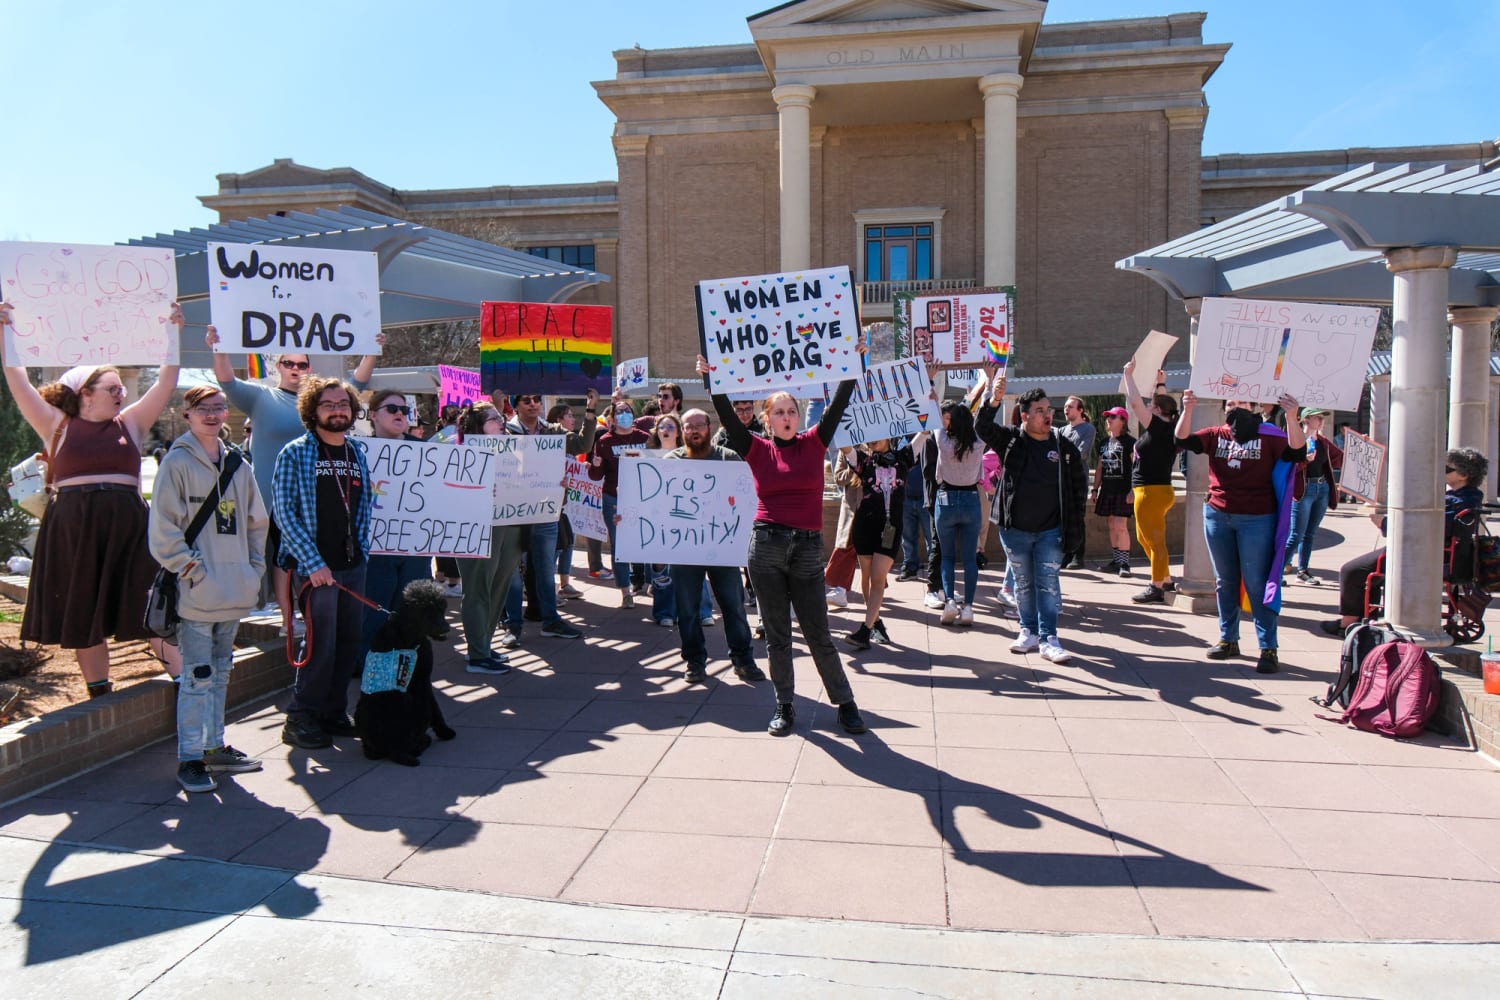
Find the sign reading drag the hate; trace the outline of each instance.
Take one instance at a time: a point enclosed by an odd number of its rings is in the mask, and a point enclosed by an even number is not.
[[[702,348],[710,369],[704,384],[712,393],[733,393],[840,381],[862,371],[856,348],[862,335],[855,296],[847,266],[804,271],[703,281],[695,288]]]
[[[173,250],[162,248],[14,242],[0,242],[0,298],[14,307],[13,323],[5,328],[6,363],[13,365],[70,367],[81,364],[176,365],[180,347],[177,327],[168,321],[177,295],[177,276]]]
[[[494,453],[473,447],[397,439],[355,437],[353,441],[365,451],[373,497],[371,549],[373,554],[481,558],[489,556],[491,540],[491,504],[498,461]]]
[[[630,562],[716,566],[745,566],[757,501],[751,470],[744,462],[679,459],[660,460],[628,456],[620,459],[618,481],[618,512],[622,520],[616,527],[616,558]]]
[[[915,359],[905,359],[872,366],[857,380],[855,392],[833,437],[832,445],[842,448],[882,439],[912,436],[941,423],[941,412],[923,363]],[[833,387],[827,386],[828,396],[832,397]]]
[[[494,483],[493,524],[534,524],[555,522],[563,511],[566,435],[470,435],[465,437],[464,444],[490,451],[497,456],[497,475]]]
[[[348,355],[379,355],[382,349],[375,339],[381,328],[378,259],[376,253],[329,250],[285,245],[208,243],[206,247],[211,318],[220,339],[213,349],[219,353],[290,353]]]

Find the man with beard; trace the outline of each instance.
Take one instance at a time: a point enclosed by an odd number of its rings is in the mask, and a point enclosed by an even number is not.
[[[363,605],[352,595],[363,592],[370,539],[372,496],[365,486],[369,474],[362,449],[346,439],[358,407],[356,390],[339,379],[305,375],[298,396],[298,410],[307,433],[287,445],[277,457],[272,482],[275,518],[282,530],[282,565],[292,573],[294,586],[304,581],[312,585],[303,612],[314,640],[308,662],[298,670],[282,741],[307,750],[330,746],[332,736],[354,736],[355,728],[347,713],[347,689],[362,647]]]
[[[707,652],[701,616],[701,605],[706,578],[723,613],[724,630],[734,671],[741,680],[752,683],[764,680],[766,676],[755,663],[739,568],[728,566],[703,566],[674,564],[670,568],[677,603],[676,612],[682,655],[687,664],[685,678],[689,684],[703,683],[706,679]],[[679,459],[743,461],[737,452],[710,444],[709,416],[702,409],[691,409],[682,415],[684,445],[666,454],[663,460]]]

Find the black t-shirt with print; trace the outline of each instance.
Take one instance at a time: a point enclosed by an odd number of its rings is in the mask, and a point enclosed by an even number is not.
[[[351,445],[334,448],[321,443],[316,468],[317,520],[316,543],[320,554],[329,568],[336,571],[352,569],[361,563],[362,556],[353,532],[353,513],[358,507],[362,487],[358,464]]]
[[[1017,491],[1011,507],[1012,529],[1031,532],[1049,531],[1060,527],[1059,467],[1060,457],[1056,439],[1050,435],[1045,439],[1037,440],[1024,433],[1018,437],[1014,446],[1022,454],[1009,456],[1008,464],[1021,457],[1022,461],[1017,480]]]

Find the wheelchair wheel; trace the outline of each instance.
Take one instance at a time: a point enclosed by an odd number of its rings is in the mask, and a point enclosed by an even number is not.
[[[1450,605],[1447,619],[1444,624],[1444,629],[1453,639],[1456,644],[1465,644],[1475,642],[1485,634],[1485,626],[1483,622],[1474,620],[1467,617],[1456,607]]]

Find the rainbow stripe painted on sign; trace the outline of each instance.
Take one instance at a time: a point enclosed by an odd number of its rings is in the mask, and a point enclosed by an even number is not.
[[[1283,332],[1277,361],[1273,376],[1273,381],[1281,381],[1283,369],[1286,360],[1290,337],[1291,332],[1290,328],[1285,328]]]

